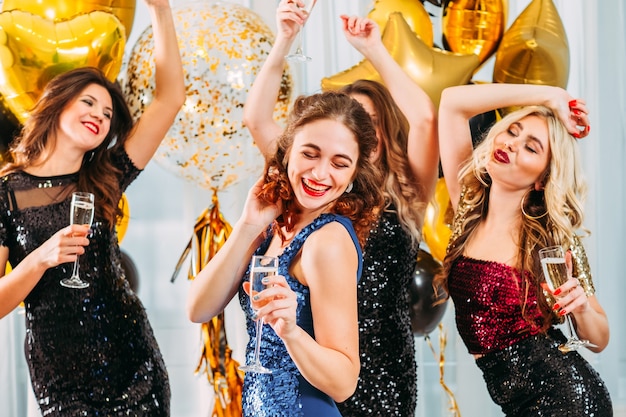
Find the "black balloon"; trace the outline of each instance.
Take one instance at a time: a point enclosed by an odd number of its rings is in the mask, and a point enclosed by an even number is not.
[[[445,294],[441,294],[436,298],[433,286],[433,279],[440,269],[442,265],[428,253],[421,249],[418,252],[417,265],[410,288],[411,306],[411,311],[410,311],[413,334],[417,336],[423,336],[427,335],[435,329],[438,325],[446,311],[447,304],[447,300],[436,305],[435,301],[445,298]]]
[[[137,269],[133,261],[129,255],[125,252],[121,250],[121,265],[124,272],[126,278],[132,290],[136,293],[139,287],[139,278]]]
[[[492,110],[485,113],[479,114],[473,117],[469,121],[473,145],[474,147],[478,145],[484,138],[489,129],[490,129],[497,120],[497,114],[495,110]]]

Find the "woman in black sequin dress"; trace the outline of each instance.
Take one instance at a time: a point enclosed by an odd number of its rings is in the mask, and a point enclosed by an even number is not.
[[[95,68],[80,68],[65,72],[50,81],[11,149],[12,162],[2,167],[0,185],[0,261],[11,264],[13,269],[0,279],[0,317],[5,317],[24,299],[26,329],[25,352],[35,397],[44,416],[169,416],[170,389],[164,363],[143,306],[124,278],[115,226],[119,213],[118,203],[124,191],[147,164],[172,123],[185,98],[184,81],[171,11],[167,0],[147,0],[155,37],[156,82],[158,93],[135,126],[120,89]],[[93,226],[68,225],[72,191],[94,192],[96,211]],[[90,284],[86,289],[71,289],[61,286],[59,281],[71,274],[72,264],[80,254],[81,277]]]
[[[362,104],[371,117],[376,128],[379,144],[373,155],[385,178],[383,191],[387,205],[380,214],[378,223],[371,233],[364,251],[364,273],[358,287],[361,371],[356,392],[347,401],[337,404],[343,416],[414,416],[417,398],[417,367],[411,326],[409,289],[417,261],[417,254],[425,206],[433,194],[438,174],[438,151],[434,107],[430,99],[393,59],[382,43],[379,28],[371,19],[343,16],[341,20],[347,40],[372,63],[385,82],[386,88],[377,82],[360,80],[341,89]],[[270,153],[281,130],[272,117],[275,98],[279,91],[285,56],[290,49],[304,17],[292,0],[282,0],[277,10],[277,35],[274,45],[250,91],[244,109],[244,120],[259,148],[266,154]]]
[[[579,337],[595,344],[590,350],[600,353],[609,343],[609,329],[607,317],[596,296],[584,248],[576,232],[582,229],[585,188],[576,141],[590,133],[586,102],[574,99],[562,88],[538,85],[486,84],[454,87],[444,90],[439,110],[442,166],[455,215],[453,231],[441,274],[435,281],[446,287],[455,304],[456,323],[460,336],[482,372],[490,395],[507,416],[609,416],[613,414],[611,400],[606,386],[596,371],[577,351],[562,352],[558,347],[566,338],[556,326],[566,313],[572,316]],[[538,256],[539,248],[560,244],[567,250],[568,280],[552,293],[545,284]],[[473,150],[469,122],[470,117],[495,109],[508,108],[524,106],[506,116],[492,127],[483,141]]]

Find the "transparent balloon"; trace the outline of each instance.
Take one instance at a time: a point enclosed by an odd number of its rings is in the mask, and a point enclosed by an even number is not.
[[[185,75],[187,100],[155,155],[157,163],[177,175],[204,188],[215,190],[221,190],[244,179],[260,175],[265,161],[243,123],[243,108],[249,89],[271,48],[274,36],[269,28],[257,14],[242,6],[225,3],[192,2],[173,8],[175,24]],[[139,117],[153,98],[154,86],[153,38],[151,28],[147,28],[140,36],[133,48],[128,63],[124,88],[134,117]],[[287,68],[283,74],[274,114],[280,124],[286,120],[291,93],[292,80]]]

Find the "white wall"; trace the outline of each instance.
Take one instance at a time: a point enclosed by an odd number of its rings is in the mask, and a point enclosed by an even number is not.
[[[603,353],[586,355],[608,383],[618,416],[626,416],[626,351],[621,348],[626,342],[621,318],[626,315],[626,306],[621,296],[626,295],[622,262],[626,233],[623,217],[625,211],[624,168],[626,129],[625,41],[624,25],[626,14],[622,0],[605,0],[601,3],[581,0],[555,0],[567,31],[572,59],[569,88],[574,95],[586,98],[591,109],[592,127],[590,137],[581,142],[590,188],[586,224],[594,232],[587,245],[599,298],[608,313],[612,331],[611,342]],[[173,285],[169,281],[176,263],[191,234],[196,217],[211,204],[211,193],[177,178],[152,161],[145,171],[128,190],[131,218],[122,247],[135,261],[141,281],[139,295],[145,304],[166,361],[172,384],[172,417],[208,416],[212,407],[212,390],[205,378],[192,375],[200,353],[200,333],[197,325],[189,323],[183,312],[188,285],[183,273]],[[304,47],[315,59],[305,66],[293,69],[296,82],[295,93],[310,93],[319,90],[320,79],[348,68],[361,60],[340,34],[337,17],[340,13],[366,14],[374,3],[369,0],[320,0],[307,26],[308,36]],[[463,416],[495,417],[502,415],[488,397],[478,370],[457,336],[450,309],[444,319],[447,348],[445,352],[445,381],[454,394]],[[15,313],[0,322],[0,417],[21,417],[27,415],[27,396],[30,391],[22,356],[23,318]],[[450,415],[448,397],[439,383],[439,367],[427,341],[420,337],[417,341],[419,387],[418,416],[433,417]],[[227,334],[237,359],[241,360],[245,338],[239,306],[231,304],[227,311]],[[222,212],[229,223],[236,221],[249,181],[227,189],[219,196]],[[273,29],[276,0],[232,0],[259,13]],[[127,47],[127,53],[148,23],[144,2],[137,0],[136,20]],[[529,0],[509,0],[509,21],[513,20],[528,4]],[[439,350],[439,332],[429,335],[436,354]],[[475,79],[489,80],[488,66]],[[182,0],[172,0],[174,6],[182,4]]]

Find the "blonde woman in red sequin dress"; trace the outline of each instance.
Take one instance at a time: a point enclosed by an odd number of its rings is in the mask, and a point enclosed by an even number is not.
[[[447,289],[454,302],[457,328],[469,352],[474,356],[486,382],[490,395],[507,416],[612,416],[612,405],[606,386],[596,371],[577,351],[562,353],[558,347],[566,338],[556,326],[565,314],[572,314],[579,337],[595,344],[591,351],[601,352],[609,343],[609,329],[607,317],[596,296],[581,238],[577,233],[583,229],[583,201],[585,190],[577,142],[589,134],[588,112],[584,101],[573,97],[561,88],[535,85],[487,84],[450,87],[443,92],[439,110],[440,155],[444,174],[455,213],[455,219],[443,273],[436,281]],[[545,285],[538,256],[539,248],[559,244],[568,250],[569,279],[551,294]],[[495,109],[509,108],[522,105],[495,124],[474,151],[468,122],[471,117]]]
[[[14,268],[0,279],[0,317],[7,315],[24,299],[26,332],[25,353],[34,392],[42,414],[49,417],[102,416],[169,416],[170,390],[167,371],[143,305],[124,277],[115,225],[119,214],[118,203],[124,191],[148,163],[167,132],[185,99],[184,78],[169,0],[145,0],[149,10],[155,42],[156,94],[138,122],[134,123],[120,88],[95,68],[80,68],[65,72],[50,81],[11,149],[13,162],[4,166],[0,174],[0,268],[3,275],[8,261]],[[95,194],[95,214],[92,226],[70,225],[70,196],[73,191],[87,191]],[[90,285],[85,289],[72,289],[61,286],[59,281],[70,276],[73,263],[80,254],[80,277]]]

